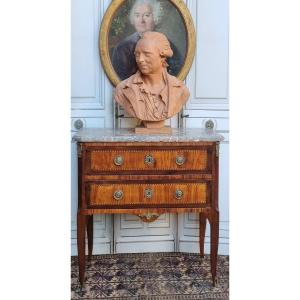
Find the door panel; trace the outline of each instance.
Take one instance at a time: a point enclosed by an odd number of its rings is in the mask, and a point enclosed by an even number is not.
[[[228,0],[187,0],[186,3],[193,18],[196,30],[196,52],[194,61],[186,80],[186,84],[190,92],[190,97],[183,111],[183,115],[189,115],[183,119],[179,116],[174,116],[171,120],[167,120],[165,124],[175,128],[179,126],[190,128],[195,127],[205,127],[210,120],[215,129],[225,137],[225,141],[221,143],[220,152],[220,185],[219,192],[220,214],[220,239],[219,254],[228,254],[229,229],[228,196],[229,125],[228,100]],[[72,76],[71,126],[73,135],[80,126],[88,128],[95,127],[108,127],[131,128],[138,124],[136,120],[126,115],[123,110],[119,108],[118,115],[125,115],[119,118],[115,118],[115,104],[113,100],[113,89],[101,66],[98,47],[98,37],[101,20],[111,0],[72,0],[72,68],[71,72]],[[143,223],[137,216],[129,215],[100,215],[95,217],[94,254],[118,252],[178,251],[199,252],[198,239],[199,226],[197,214],[163,214],[154,223]],[[76,255],[77,166],[76,145],[72,142],[71,147],[72,171],[71,213],[72,245],[72,255]],[[206,233],[205,251],[209,251],[209,224]]]
[[[108,0],[72,0],[71,49],[71,127],[71,136],[81,127],[91,128],[94,127],[113,127],[113,119],[112,88],[100,64],[98,45],[98,35],[100,23],[104,13],[110,1]],[[113,219],[111,215],[100,215],[94,217],[94,254],[107,253],[111,253],[113,248]],[[72,142],[71,145],[71,203],[71,255],[77,255],[76,223],[77,201],[77,161],[76,144]]]

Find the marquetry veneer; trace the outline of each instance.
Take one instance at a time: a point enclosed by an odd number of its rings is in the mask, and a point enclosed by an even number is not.
[[[122,213],[137,214],[144,222],[152,222],[164,213],[198,212],[200,225],[199,239],[200,243],[200,255],[204,256],[204,242],[206,219],[211,223],[211,268],[213,284],[215,284],[217,259],[219,226],[218,193],[218,170],[219,142],[223,139],[220,135],[210,132],[195,130],[174,132],[171,136],[167,135],[148,138],[134,135],[130,130],[117,131],[111,130],[90,129],[79,131],[75,137],[78,147],[78,179],[79,187],[77,226],[77,235],[80,281],[83,285],[85,270],[85,231],[87,230],[89,256],[92,254],[93,238],[93,215],[104,213]]]

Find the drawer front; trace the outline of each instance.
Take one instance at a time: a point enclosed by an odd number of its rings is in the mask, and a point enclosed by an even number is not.
[[[178,204],[199,204],[208,202],[209,196],[207,183],[187,183],[183,184],[181,183],[151,184],[137,184],[133,183],[129,184],[95,184],[89,184],[88,203],[91,206],[96,206],[111,205],[115,206],[130,205],[145,205],[154,204],[158,205],[167,204],[171,205]]]
[[[171,170],[169,171],[184,170],[209,170],[208,161],[208,151],[205,149],[201,150],[195,149],[197,150],[158,150],[152,151],[130,150],[121,150],[119,151],[115,150],[111,151],[105,150],[93,150],[90,152],[89,163],[91,172],[116,171],[129,171],[134,170],[138,171],[157,170],[164,171]]]

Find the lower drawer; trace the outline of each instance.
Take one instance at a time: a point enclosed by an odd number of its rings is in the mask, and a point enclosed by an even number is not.
[[[103,206],[142,205],[161,205],[168,204],[166,205],[183,204],[197,204],[209,202],[209,191],[208,184],[204,182],[205,183],[175,183],[153,184],[139,184],[135,183],[123,184],[89,184],[87,193],[88,197],[88,205],[93,206]]]

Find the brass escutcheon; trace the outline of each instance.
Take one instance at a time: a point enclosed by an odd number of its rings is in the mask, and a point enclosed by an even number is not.
[[[144,160],[145,164],[149,165],[153,165],[154,163],[154,159],[152,155],[151,154],[147,154],[149,155],[146,155]]]
[[[114,160],[114,164],[118,166],[122,165],[124,161],[124,160],[123,156],[119,155],[115,157]]]
[[[123,191],[122,190],[118,190],[116,191],[115,191],[113,196],[115,200],[119,201],[120,200],[123,198]]]
[[[179,155],[177,156],[176,157],[176,164],[179,166],[183,165],[185,161],[185,160],[184,156]]]
[[[144,194],[147,199],[151,199],[153,196],[153,190],[150,188],[147,189],[146,188]]]
[[[183,197],[184,194],[182,190],[178,189],[175,191],[175,198],[179,200]]]

